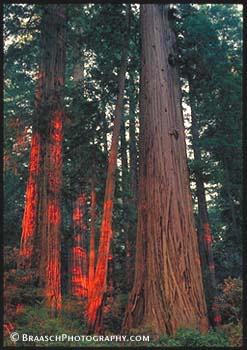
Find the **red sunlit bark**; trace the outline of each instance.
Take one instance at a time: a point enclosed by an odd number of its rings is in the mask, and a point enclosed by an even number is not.
[[[22,231],[20,247],[20,259],[19,263],[21,267],[26,268],[31,267],[31,263],[33,251],[33,243],[37,222],[38,196],[38,178],[40,167],[40,137],[38,133],[34,133],[32,136],[30,157],[29,166],[29,177],[26,190],[26,197],[24,214],[22,224]]]
[[[41,24],[41,59],[35,94],[35,110],[32,131],[32,139],[29,170],[29,177],[27,185],[25,210],[23,220],[23,228],[21,241],[19,266],[30,267],[35,269],[34,277],[45,295],[45,300],[51,311],[51,316],[55,316],[57,311],[61,309],[60,254],[60,232],[61,218],[60,201],[62,170],[62,139],[63,105],[62,92],[64,83],[65,55],[66,13],[66,5],[44,5]]]
[[[89,258],[89,267],[88,288],[88,296],[90,299],[92,292],[93,284],[95,272],[95,230],[96,210],[96,198],[95,185],[95,181],[94,174],[92,174],[91,185],[91,214],[90,233],[90,237]],[[95,168],[93,165],[93,170],[94,172]]]
[[[61,310],[61,293],[60,270],[61,269],[60,262],[60,237],[59,239],[60,231],[61,217],[60,200],[60,196],[62,172],[62,111],[59,110],[55,112],[51,121],[50,134],[50,141],[48,149],[49,152],[48,157],[49,162],[48,165],[48,192],[49,194],[47,204],[47,220],[48,226],[47,245],[48,251],[46,267],[46,274],[45,293],[48,305],[50,306],[52,310]]]
[[[86,228],[87,228],[84,221],[84,214],[86,199],[85,194],[80,195],[75,202],[75,207],[73,213],[73,224],[74,228],[73,245],[71,251],[71,294],[76,297],[81,298],[87,297],[88,292],[87,290],[88,286],[87,265],[87,258],[86,251],[84,247],[84,236]]]
[[[127,27],[126,39],[124,45],[120,67],[118,87],[119,88],[118,93],[115,111],[115,116],[113,130],[111,147],[109,155],[107,176],[102,221],[97,263],[95,272],[95,276],[93,286],[93,291],[88,303],[87,317],[88,317],[89,332],[96,331],[100,331],[102,327],[102,312],[105,293],[107,289],[108,255],[109,257],[110,243],[112,236],[112,230],[111,223],[112,225],[113,202],[115,187],[115,175],[117,163],[118,142],[120,131],[124,92],[126,70],[127,68],[128,50],[130,19],[130,7],[128,4],[126,13]]]

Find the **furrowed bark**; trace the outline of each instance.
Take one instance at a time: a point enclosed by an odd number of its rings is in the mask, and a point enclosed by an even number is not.
[[[197,238],[195,229],[187,165],[184,130],[181,105],[181,96],[177,68],[169,63],[169,55],[174,55],[175,47],[175,40],[173,32],[169,29],[167,10],[161,12],[160,5],[154,4],[141,4],[142,59],[141,80],[140,115],[140,166],[138,196],[138,217],[134,285],[130,295],[123,323],[123,331],[127,331],[132,328],[149,327],[153,333],[162,334],[174,334],[178,328],[199,328],[204,334],[207,330],[207,313],[204,295]]]
[[[87,254],[84,243],[85,239],[85,235],[87,228],[84,217],[85,212],[86,198],[85,194],[81,194],[76,200],[74,209],[73,214],[73,224],[74,228],[73,243],[71,251],[71,271],[70,275],[71,279],[71,294],[79,299],[83,299],[87,298],[88,292],[88,287],[87,264]]]
[[[29,169],[30,173],[27,186],[27,191],[20,251],[21,261],[26,249],[28,258],[24,265],[35,268],[39,285],[43,288],[46,301],[51,310],[51,315],[54,316],[61,307],[60,257],[60,224],[61,220],[60,203],[62,159],[62,124],[63,114],[62,91],[64,83],[65,56],[66,13],[64,5],[44,5],[44,12],[42,18],[41,60],[35,97],[35,111]]]

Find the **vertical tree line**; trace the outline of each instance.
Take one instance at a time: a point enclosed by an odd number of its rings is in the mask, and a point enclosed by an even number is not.
[[[11,5],[8,9],[18,13],[19,26],[27,26],[24,31],[16,25],[14,38],[22,38],[23,44],[10,44],[6,52],[6,120],[8,141],[6,145],[5,168],[7,187],[19,180],[22,188],[8,198],[7,208],[15,208],[15,215],[22,218],[22,226],[17,262],[16,286],[21,285],[22,291],[15,307],[15,315],[31,303],[47,306],[51,317],[59,319],[66,308],[86,324],[89,334],[116,331],[126,333],[146,329],[152,334],[174,336],[179,329],[193,328],[205,335],[210,327],[216,328],[222,320],[217,299],[219,281],[223,281],[227,274],[238,277],[241,255],[239,174],[241,166],[239,161],[240,151],[239,141],[241,124],[237,110],[241,69],[237,56],[240,40],[237,22],[238,16],[233,7],[219,9],[217,5],[196,7],[192,4],[173,6],[159,4],[79,5],[50,4],[19,8]],[[25,68],[29,73],[28,91],[21,89],[15,104],[12,96],[23,78],[21,53],[26,53],[30,60]],[[185,104],[190,113],[189,126],[184,121],[183,108]],[[12,19],[6,15],[6,32],[12,33]],[[29,300],[25,291],[27,287],[34,290],[34,296]],[[12,53],[16,58],[11,69],[10,58]],[[235,252],[228,263],[225,258],[231,252]],[[21,126],[17,133],[11,125]],[[25,201],[20,200],[25,187]],[[229,23],[224,19],[232,13]],[[14,113],[21,115],[17,121]],[[80,310],[78,316],[75,306]]]

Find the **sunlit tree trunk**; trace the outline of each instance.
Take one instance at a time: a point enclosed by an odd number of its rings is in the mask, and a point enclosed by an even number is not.
[[[91,208],[90,215],[91,213],[90,232],[90,236],[89,257],[89,265],[88,286],[88,296],[89,300],[90,300],[93,290],[93,286],[95,271],[95,260],[96,256],[95,237],[95,232],[96,210],[96,201],[95,180],[95,160],[94,158],[93,163],[91,181]]]
[[[64,83],[66,16],[64,5],[44,5],[42,18],[41,61],[35,98],[35,112],[29,169],[29,175],[23,224],[20,253],[21,258],[27,250],[28,259],[24,264],[37,268],[37,276],[40,285],[43,289],[46,302],[54,316],[61,307],[60,257],[60,225],[61,221],[60,202],[62,159],[62,130],[63,106],[61,93]]]
[[[73,220],[74,232],[71,253],[71,271],[70,275],[71,279],[71,294],[79,299],[83,299],[87,297],[88,291],[87,261],[87,255],[85,247],[85,236],[87,229],[85,221],[85,212],[86,198],[85,194],[81,194],[77,199],[75,203],[73,214]]]
[[[174,54],[175,42],[174,33],[170,30],[168,22],[167,9],[157,4],[141,5],[142,64],[141,75],[140,120],[140,166],[138,196],[138,215],[135,272],[134,285],[130,295],[123,323],[123,331],[143,326],[149,327],[152,332],[159,334],[174,334],[178,328],[199,328],[203,333],[207,331],[207,315],[202,279],[199,253],[194,221],[187,165],[184,129],[181,108],[181,102],[180,89],[177,68],[169,63],[169,55]]]
[[[88,303],[88,310],[87,314],[88,318],[89,332],[96,331],[100,331],[102,322],[102,312],[104,296],[107,289],[107,281],[108,259],[110,248],[110,244],[112,236],[112,224],[113,202],[115,187],[115,179],[117,162],[118,144],[120,131],[124,92],[126,70],[127,68],[129,34],[129,29],[126,31],[126,38],[123,50],[119,73],[118,92],[115,113],[111,146],[109,153],[108,169],[107,174],[105,193],[103,212],[97,262],[96,267],[93,292]],[[126,18],[128,23],[127,27],[129,28],[129,20],[130,5],[128,5]]]

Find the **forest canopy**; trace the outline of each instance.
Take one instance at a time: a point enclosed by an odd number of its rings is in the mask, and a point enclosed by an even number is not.
[[[8,335],[14,330],[20,334],[111,334],[150,335],[149,345],[240,346],[242,341],[242,234],[241,230],[242,134],[242,6],[226,4],[89,4],[9,4],[4,5],[4,269],[4,325],[5,345],[14,345]],[[80,345],[96,345],[92,342],[80,341]],[[17,345],[29,344],[20,340]],[[69,342],[56,345],[74,345]]]

